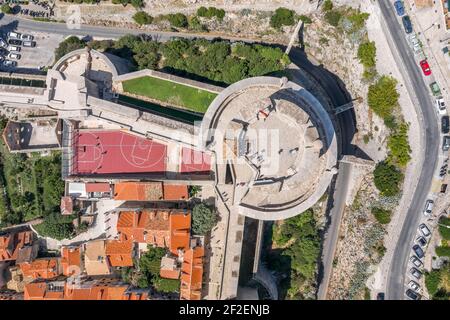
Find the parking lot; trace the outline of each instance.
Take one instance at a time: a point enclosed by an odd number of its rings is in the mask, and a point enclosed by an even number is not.
[[[5,27],[1,26],[0,36],[7,44],[6,48],[7,52],[2,55],[5,60],[13,60],[18,65],[5,67],[2,60],[2,70],[12,71],[16,68],[37,69],[52,65],[54,62],[54,50],[64,38],[63,36],[54,34],[48,34],[33,32],[26,32],[28,31],[19,29],[15,30],[9,30],[7,26]],[[20,44],[20,52],[16,52],[21,55],[19,59],[12,59],[8,58],[9,51],[8,34],[11,31],[22,34],[31,35],[35,44],[35,47],[25,47]]]

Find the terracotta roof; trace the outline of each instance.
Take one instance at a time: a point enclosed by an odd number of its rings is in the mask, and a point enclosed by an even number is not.
[[[180,299],[185,300],[200,300],[201,298],[202,281],[203,273],[203,264],[204,248],[199,246],[185,251],[182,267],[181,283],[180,292]]]
[[[85,270],[88,275],[107,275],[111,273],[109,262],[106,256],[106,240],[95,240],[94,241],[90,241],[84,244],[84,266]]]
[[[25,285],[24,292],[24,300],[60,300],[64,299],[64,286],[57,286],[49,287],[46,282],[33,282]]]
[[[43,279],[48,279],[53,278],[61,274],[62,272],[60,264],[59,258],[46,258],[44,259],[39,259],[35,260],[30,263],[25,262],[20,264],[20,268],[22,272],[24,277],[30,277],[34,279],[42,278]]]
[[[80,274],[82,270],[81,259],[81,254],[80,247],[62,247],[61,250],[61,263],[63,271],[63,274],[67,276],[76,275]]]
[[[0,261],[9,261],[16,260],[19,250],[20,249],[27,245],[31,245],[33,241],[33,233],[30,231],[22,231],[24,232],[11,233],[1,236],[0,237]]]
[[[87,183],[85,184],[86,192],[110,192],[111,190],[110,184],[108,183]]]
[[[188,189],[187,185],[174,185],[163,183],[163,188],[164,200],[172,201],[181,200],[186,200],[189,198],[188,193]]]
[[[60,208],[62,216],[63,215],[69,215],[73,213],[73,201],[71,197],[67,196],[61,198]]]
[[[114,200],[137,201],[156,201],[163,200],[163,195],[162,182],[121,182],[114,185]]]
[[[117,229],[124,240],[131,240],[140,243],[146,243],[154,245],[158,247],[168,247],[172,253],[178,255],[178,249],[183,250],[189,246],[190,231],[191,223],[191,216],[190,211],[180,210],[146,210],[141,212],[135,212],[125,211],[120,213],[117,225]]]
[[[133,241],[108,240],[106,243],[106,254],[108,258],[110,265],[114,267],[120,267],[133,266]]]

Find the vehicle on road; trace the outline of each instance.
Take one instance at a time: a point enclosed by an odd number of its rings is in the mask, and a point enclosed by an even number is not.
[[[411,300],[419,300],[421,299],[421,295],[417,293],[410,289],[409,289],[405,292],[407,297]]]
[[[21,40],[13,39],[9,39],[8,42],[10,45],[14,45],[18,46],[22,45],[22,41]]]
[[[412,246],[414,247],[412,248],[415,253],[419,259],[422,259],[424,256],[424,252],[420,246],[416,244],[416,245]]]
[[[429,85],[432,92],[434,96],[439,96],[441,95],[441,91],[439,85],[435,82],[434,82]]]
[[[385,293],[383,292],[379,292],[376,297],[377,300],[385,300]]]
[[[450,129],[450,120],[449,116],[442,116],[441,119],[441,131],[444,135],[445,134],[449,133]]]
[[[441,97],[440,97],[435,100],[435,103],[438,113],[442,115],[446,114],[447,112],[444,99]]]
[[[394,6],[397,14],[399,16],[403,16],[405,13],[403,2],[399,0],[398,0],[394,2]]]
[[[432,212],[434,205],[434,201],[430,199],[429,198],[426,202],[425,207],[423,213],[425,216],[429,216]]]
[[[443,139],[442,149],[444,152],[449,150],[450,148],[450,136],[444,136]]]
[[[416,239],[416,240],[418,244],[422,247],[425,247],[427,243],[427,240],[423,237],[421,236]]]
[[[6,60],[4,61],[3,62],[3,66],[6,67],[13,67],[17,66],[17,62],[16,61]]]
[[[8,31],[7,37],[8,35],[8,39],[19,39],[21,38],[21,34],[16,32],[11,32],[13,31],[9,32]]]
[[[405,31],[407,34],[412,33],[413,29],[411,20],[409,16],[407,15],[402,17],[402,21]]]
[[[431,233],[429,229],[425,224],[421,224],[419,227],[419,231],[421,232],[424,237],[428,237],[432,234]]]
[[[415,267],[419,268],[423,266],[423,264],[416,256],[412,256],[410,257],[410,261]]]
[[[419,292],[420,290],[420,285],[416,282],[414,280],[410,280],[409,284],[408,282],[408,287],[415,291],[415,292]]]
[[[10,52],[7,57],[10,59],[19,60],[21,57],[21,55],[17,53],[11,52]]]
[[[21,40],[28,41],[32,41],[34,38],[34,36],[27,34],[22,34],[20,38]]]
[[[428,60],[422,60],[421,62],[420,60],[420,65],[423,72],[425,76],[428,76],[432,74],[431,69],[428,62],[426,61]]]
[[[23,44],[21,44],[25,47],[34,47],[36,46],[36,42],[32,41],[23,41]]]
[[[11,45],[11,46],[8,47],[8,51],[13,52],[20,52],[21,50],[21,48],[20,47]]]
[[[420,279],[422,276],[422,272],[420,272],[417,268],[413,267],[410,270],[410,274],[416,278],[416,279]]]

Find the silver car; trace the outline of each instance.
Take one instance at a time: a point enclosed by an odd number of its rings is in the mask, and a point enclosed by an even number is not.
[[[420,285],[416,282],[412,280],[408,283],[408,287],[417,292],[421,291],[420,290]]]
[[[35,38],[31,35],[27,34],[22,34],[20,38],[22,40],[27,41],[31,41]]]
[[[415,278],[419,280],[422,276],[422,274],[417,268],[413,267],[410,270],[410,274],[415,277]]]
[[[423,266],[423,264],[416,256],[412,256],[410,257],[410,261],[415,267],[419,268]]]
[[[431,235],[431,231],[429,229],[425,224],[422,224],[419,226],[419,230],[424,237],[429,237]]]

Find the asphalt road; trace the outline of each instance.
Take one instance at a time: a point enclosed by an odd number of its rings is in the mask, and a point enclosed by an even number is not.
[[[399,300],[404,299],[404,283],[407,270],[408,259],[411,253],[411,249],[419,223],[421,212],[427,196],[430,190],[434,172],[436,167],[439,153],[440,142],[437,120],[429,89],[424,80],[421,72],[411,50],[406,41],[403,27],[399,24],[393,7],[391,2],[386,0],[381,0],[379,3],[380,8],[396,47],[402,59],[416,96],[423,116],[422,128],[424,129],[424,149],[425,159],[416,189],[412,200],[395,249],[389,272],[386,293],[386,299],[393,300]]]

